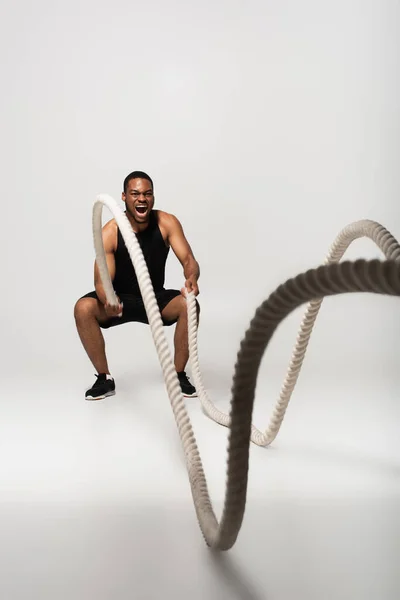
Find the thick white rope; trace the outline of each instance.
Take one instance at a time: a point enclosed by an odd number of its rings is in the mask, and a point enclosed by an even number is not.
[[[93,232],[96,258],[108,303],[115,305],[117,300],[108,271],[103,244],[101,215],[103,206],[107,206],[114,216],[125,242],[137,276],[152,334],[164,376],[168,394],[184,451],[191,490],[199,525],[206,542],[210,547],[221,550],[229,550],[234,544],[241,528],[246,502],[250,441],[252,432],[252,415],[258,370],[266,348],[280,322],[297,307],[316,298],[348,292],[370,292],[382,294],[400,296],[400,263],[397,259],[384,261],[374,260],[326,264],[301,274],[280,286],[258,308],[240,345],[233,379],[231,409],[229,419],[229,437],[226,490],[223,512],[219,524],[214,513],[200,456],[166,338],[162,321],[145,261],[138,241],[126,216],[109,195],[98,195],[93,207]],[[196,319],[195,297],[191,292],[187,297],[191,323],[190,332],[193,358],[193,318]],[[337,246],[337,252],[345,247],[342,240]],[[197,384],[200,378],[196,375]]]
[[[306,308],[297,337],[296,344],[292,354],[288,370],[268,426],[264,434],[252,424],[251,441],[260,446],[268,446],[277,436],[300,373],[314,324],[324,298],[318,298],[311,301]],[[372,239],[388,260],[400,260],[400,246],[390,232],[377,222],[370,220],[361,220],[350,224],[341,231],[332,245],[325,260],[324,264],[332,264],[340,261],[350,244],[357,239],[364,237]],[[230,427],[230,416],[218,410],[209,398],[202,380],[198,357],[196,303],[192,294],[188,296],[188,322],[190,361],[195,385],[205,414],[216,422],[226,427]]]

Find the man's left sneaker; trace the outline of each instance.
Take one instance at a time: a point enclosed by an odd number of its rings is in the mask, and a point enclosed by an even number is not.
[[[100,374],[96,374],[96,381],[92,387],[86,391],[85,396],[85,400],[96,400],[103,399],[110,396],[115,395],[116,388],[114,379],[112,378],[110,374],[102,373]]]
[[[197,392],[195,387],[191,384],[188,377],[187,376],[185,371],[182,371],[177,373],[181,388],[182,392],[185,397],[195,397],[197,396]]]

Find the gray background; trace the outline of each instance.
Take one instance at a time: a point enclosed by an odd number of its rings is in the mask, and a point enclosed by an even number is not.
[[[0,10],[2,212],[0,462],[0,597],[5,600],[36,599],[225,598],[391,600],[400,596],[399,574],[398,299],[367,295],[332,297],[324,302],[301,375],[278,440],[266,451],[252,446],[247,511],[235,549],[218,561],[205,547],[195,517],[178,436],[149,329],[136,324],[106,332],[107,351],[119,394],[113,399],[94,404],[83,402],[84,390],[94,381],[93,370],[80,345],[73,318],[74,301],[93,287],[92,203],[99,192],[120,199],[123,177],[133,169],[145,169],[155,180],[156,206],[178,215],[201,266],[199,354],[205,383],[216,405],[228,412],[231,380],[239,343],[258,304],[284,280],[321,263],[339,231],[351,221],[367,218],[380,222],[399,238],[399,2],[393,1],[178,2],[12,2],[5,0]],[[267,350],[259,378],[253,422],[264,430],[285,374],[304,306],[284,321]],[[227,431],[205,418],[197,400],[187,402],[218,516],[224,496]],[[361,239],[348,250],[346,258],[382,256],[372,242]],[[167,269],[167,284],[174,288],[183,284],[182,268],[172,256]]]

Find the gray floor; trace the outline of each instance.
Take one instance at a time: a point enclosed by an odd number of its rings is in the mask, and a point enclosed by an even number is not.
[[[132,333],[122,329],[108,335],[110,352],[114,357],[118,394],[113,398],[93,404],[83,401],[84,388],[92,382],[91,370],[76,350],[75,371],[63,379],[57,369],[45,376],[34,367],[30,376],[5,380],[0,427],[0,531],[0,598],[6,600],[120,600],[154,598],[304,600],[396,600],[400,595],[398,560],[400,545],[400,476],[398,379],[397,371],[347,375],[340,378],[320,373],[312,364],[318,353],[318,332],[277,441],[268,450],[252,446],[247,507],[239,538],[231,552],[217,556],[206,548],[196,520],[178,434],[148,329],[135,329],[136,342],[143,351],[134,361],[117,351]],[[215,509],[220,516],[224,498],[227,431],[205,417],[195,399],[187,401]],[[220,346],[226,332],[216,339],[208,356],[203,350],[203,378],[214,401],[222,410],[227,410],[235,344],[226,348],[224,359]],[[278,367],[266,361],[260,376],[253,422],[260,428],[265,429],[282,378]],[[215,353],[221,353],[220,365],[214,366]],[[201,338],[201,349],[211,342]]]

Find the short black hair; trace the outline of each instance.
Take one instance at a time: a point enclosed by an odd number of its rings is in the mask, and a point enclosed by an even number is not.
[[[152,180],[150,176],[144,172],[140,171],[134,171],[127,175],[124,181],[123,186],[124,193],[126,193],[128,184],[131,179],[132,179],[140,178],[148,180],[151,184],[154,192],[154,185]]]

